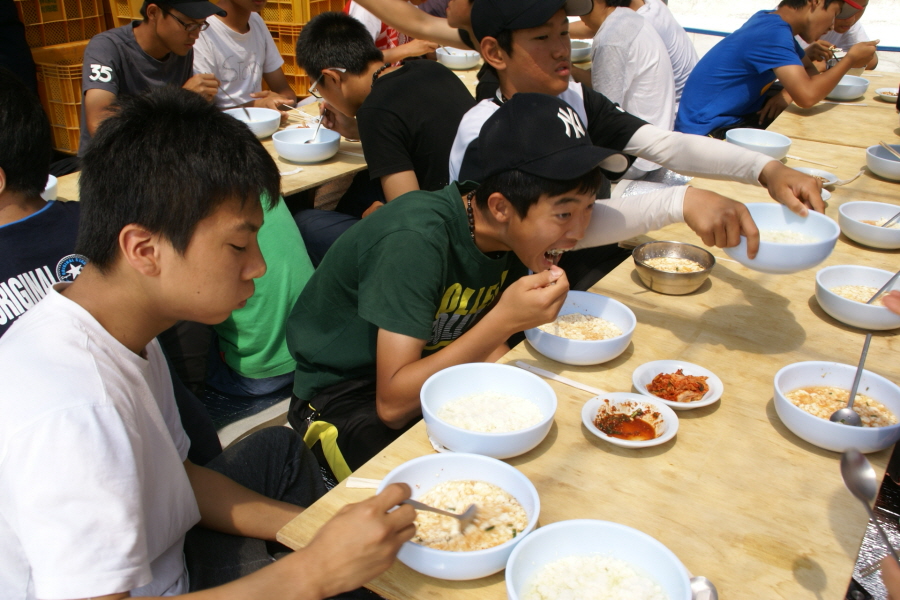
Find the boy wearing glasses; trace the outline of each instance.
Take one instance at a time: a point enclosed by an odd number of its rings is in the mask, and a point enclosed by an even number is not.
[[[82,72],[82,106],[79,156],[83,156],[97,127],[108,115],[108,109],[119,95],[136,95],[155,87],[167,85],[176,85],[197,93],[209,100],[215,97],[220,82],[210,73],[193,74],[193,46],[202,31],[210,25],[205,20],[213,14],[225,16],[226,12],[207,0],[168,0],[161,2],[145,0],[140,12],[145,19],[95,35],[85,49]]]

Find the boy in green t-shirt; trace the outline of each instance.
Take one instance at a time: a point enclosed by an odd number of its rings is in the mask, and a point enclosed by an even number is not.
[[[426,379],[439,370],[462,363],[497,360],[509,349],[504,342],[514,333],[554,320],[567,294],[568,280],[556,263],[561,253],[572,248],[585,234],[604,167],[627,163],[623,156],[591,144],[577,115],[565,102],[544,94],[519,94],[487,120],[479,138],[479,184],[452,184],[438,192],[412,192],[385,206],[347,231],[332,247],[298,299],[286,325],[288,345],[297,363],[289,421],[340,481],[420,419],[419,390]]]

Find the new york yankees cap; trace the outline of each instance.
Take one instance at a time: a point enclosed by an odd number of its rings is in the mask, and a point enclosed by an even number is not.
[[[855,0],[844,0],[842,8],[835,18],[838,19],[848,19],[858,12],[864,9],[864,6]]]
[[[473,3],[471,11],[471,21],[474,34],[479,41],[486,36],[496,37],[502,30],[516,30],[537,27],[545,24],[559,10],[564,8],[568,16],[581,16],[591,12],[594,0],[479,0]]]
[[[598,166],[609,172],[621,173],[629,167],[625,156],[615,151],[593,145],[581,120],[573,108],[557,97],[533,93],[517,93],[489,117],[482,127],[479,136],[467,149],[460,171],[459,180],[480,182],[499,173],[516,170],[549,179],[568,180],[580,177]]]

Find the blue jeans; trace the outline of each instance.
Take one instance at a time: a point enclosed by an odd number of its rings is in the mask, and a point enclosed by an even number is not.
[[[219,354],[217,337],[214,337],[211,347],[207,370],[206,384],[224,395],[242,397],[261,397],[273,394],[292,385],[294,377],[294,371],[281,375],[264,378],[252,378],[241,375],[229,367]],[[285,397],[290,394],[290,389],[285,389]]]

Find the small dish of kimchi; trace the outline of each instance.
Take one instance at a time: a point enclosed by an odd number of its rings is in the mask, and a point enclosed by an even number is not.
[[[709,370],[692,363],[676,360],[658,360],[643,364],[633,372],[632,381],[635,388],[639,393],[649,397],[659,399],[674,410],[688,410],[710,405],[719,400],[724,390],[723,382]]]

